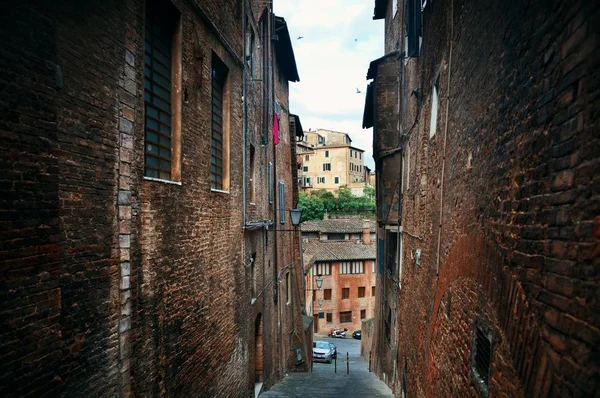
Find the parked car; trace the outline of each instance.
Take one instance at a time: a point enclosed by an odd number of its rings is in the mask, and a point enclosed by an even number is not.
[[[313,341],[313,361],[321,361],[331,363],[337,354],[336,346],[326,341]]]
[[[361,330],[357,330],[353,332],[352,337],[356,339],[361,339]]]

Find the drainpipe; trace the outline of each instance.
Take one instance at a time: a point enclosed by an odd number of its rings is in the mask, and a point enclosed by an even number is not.
[[[243,197],[243,228],[245,228],[247,220],[247,173],[246,166],[247,158],[246,160],[247,140],[248,121],[247,76],[247,60],[246,62],[247,44],[246,36],[247,32],[247,18],[246,1],[243,1],[243,8],[243,63],[243,151],[242,155],[243,167],[243,185],[242,189]]]
[[[451,8],[450,15],[450,41],[449,60],[447,86],[446,107],[444,133],[442,167],[441,186],[440,201],[439,220],[438,239],[437,252],[436,271],[436,275],[439,279],[440,252],[441,248],[442,217],[443,210],[444,188],[445,167],[446,159],[446,145],[447,141],[448,119],[449,109],[451,73],[452,60],[453,40],[453,6],[454,0],[449,3]]]

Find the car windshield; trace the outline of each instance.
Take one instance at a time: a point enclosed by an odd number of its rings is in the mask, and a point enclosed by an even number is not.
[[[329,343],[325,342],[314,342],[313,345],[314,348],[325,349],[329,349]]]

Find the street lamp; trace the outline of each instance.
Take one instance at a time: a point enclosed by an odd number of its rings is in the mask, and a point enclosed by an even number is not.
[[[317,289],[320,290],[321,290],[323,284],[323,280],[321,276],[323,275],[319,274],[318,273],[316,280]]]
[[[323,302],[323,298],[319,298],[321,299],[318,299],[319,309],[321,309]]]
[[[302,209],[290,209],[289,211],[292,225],[297,228],[300,224],[301,220]]]

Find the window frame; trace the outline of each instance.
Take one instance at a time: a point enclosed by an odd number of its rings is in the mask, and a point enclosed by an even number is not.
[[[225,63],[213,51],[212,55],[211,72],[211,136],[210,147],[211,151],[210,158],[210,186],[212,191],[228,193],[230,186],[229,176],[230,170],[229,165],[230,155],[229,146],[230,120],[229,69]],[[218,138],[214,127],[218,124],[215,119],[215,99],[215,89],[221,89],[221,116],[222,124],[220,134],[221,146],[220,150],[216,144]],[[218,173],[217,168],[222,169],[221,174]],[[221,156],[220,160],[217,155]]]
[[[350,298],[350,288],[348,287],[342,287],[341,290],[341,299],[344,300],[349,300]]]
[[[366,297],[366,287],[364,286],[359,286],[357,289],[357,296],[358,298],[362,298]],[[361,293],[361,288],[362,290],[362,296]]]
[[[171,2],[161,2],[155,7],[146,7],[144,39],[145,48],[149,45],[151,50],[149,54],[145,49],[144,65],[144,179],[149,180],[181,184],[181,122],[182,100],[181,96],[182,78],[182,19],[179,11]],[[161,76],[161,71],[154,67],[154,61],[168,67],[169,79],[168,105],[170,110],[164,119],[160,116],[168,112],[155,105],[153,99],[160,100],[160,94],[153,89],[155,85],[166,91],[154,76],[154,72]],[[168,65],[164,65],[158,56],[159,52],[166,61],[167,54],[161,51],[158,44],[161,40],[151,33],[159,34],[165,33],[168,38]],[[148,132],[148,122],[151,118],[156,124],[156,130]],[[162,126],[166,126],[165,120],[170,120],[169,135],[166,135]],[[168,151],[168,159],[160,157],[160,149]],[[148,165],[150,157],[157,162],[156,168]],[[168,162],[168,169],[160,169],[161,161]],[[156,111],[156,117],[149,115],[148,106]],[[149,143],[148,135],[156,134],[156,140]],[[150,154],[153,144],[158,149],[158,154]],[[168,143],[161,143],[161,138],[168,138]],[[165,102],[166,98],[162,97],[161,102]],[[150,40],[148,44],[148,36],[151,32]],[[147,64],[148,57],[152,63]],[[149,69],[150,76],[146,76]],[[156,50],[157,56],[153,55]],[[152,29],[157,26],[156,30]]]
[[[352,323],[352,311],[342,311],[340,312],[339,313],[339,323]]]

